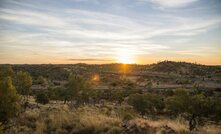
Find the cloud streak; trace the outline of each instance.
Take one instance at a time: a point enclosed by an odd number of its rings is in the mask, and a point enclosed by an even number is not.
[[[103,61],[108,62],[106,61],[110,62],[114,62],[114,60],[102,59],[67,59],[71,61],[85,62],[86,60],[86,62],[91,61]]]
[[[177,8],[186,6],[199,0],[139,0],[142,2],[150,2],[154,4],[163,8]]]
[[[160,10],[156,12],[156,9],[149,11],[150,9],[143,12],[134,11],[127,7],[128,13],[133,12],[133,14],[121,14],[120,12],[116,12],[114,7],[103,11],[94,10],[98,8],[72,7],[68,6],[62,7],[57,5],[52,9],[44,9],[45,5],[38,9],[36,6],[30,3],[26,4],[23,2],[15,1],[17,2],[9,2],[9,6],[0,7],[0,23],[1,27],[0,32],[0,47],[5,49],[0,50],[0,53],[9,54],[21,52],[31,51],[40,55],[48,55],[55,58],[60,57],[63,59],[72,59],[72,57],[80,57],[71,61],[103,61],[96,57],[103,57],[107,59],[117,59],[116,55],[119,51],[126,50],[132,55],[138,56],[141,55],[147,55],[158,53],[169,53],[183,45],[189,44],[198,36],[220,27],[221,23],[221,15],[204,15],[199,17],[188,15],[179,14],[167,12]],[[145,3],[152,3],[159,6],[171,8],[187,6],[198,1],[196,0],[177,1],[173,0],[168,3],[168,1],[158,0],[149,0]],[[187,48],[183,48],[184,50],[176,51],[184,54],[189,55]],[[74,2],[75,5],[82,2],[87,3],[87,1],[68,1],[70,2]],[[96,5],[100,7],[105,5],[105,3],[96,2]],[[193,48],[200,48],[197,44]],[[119,8],[126,9],[121,7],[119,3]]]

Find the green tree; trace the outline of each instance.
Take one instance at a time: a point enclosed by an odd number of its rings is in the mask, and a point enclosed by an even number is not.
[[[133,94],[129,96],[129,98],[128,103],[133,106],[133,108],[143,116],[146,112],[147,105],[147,101],[145,99],[144,95],[140,94],[136,93],[138,94]]]
[[[80,76],[72,75],[69,78],[69,80],[66,86],[66,92],[65,94],[66,98],[70,98],[72,102],[73,101],[77,101],[78,103],[83,102],[84,102],[88,101],[90,93],[90,84],[84,79]]]
[[[151,93],[146,93],[145,96],[147,102],[148,100],[149,108],[148,112],[151,113],[162,113],[163,109],[165,108],[164,99],[163,97],[157,94]]]
[[[141,113],[141,115],[143,115],[147,113],[153,114],[162,112],[162,111],[164,108],[164,103],[163,98],[158,95],[151,93],[146,93],[144,94],[133,94],[130,96],[129,97],[129,101],[128,99],[129,104],[133,106],[135,110]]]
[[[190,100],[190,97],[187,92],[183,89],[178,89],[173,93],[176,95],[167,98],[166,101],[166,107],[169,112],[173,114],[171,115],[175,115],[175,116],[180,114],[186,111],[188,108]]]
[[[32,85],[32,79],[31,75],[27,72],[23,72],[22,71],[18,72],[15,78],[15,82],[17,90],[20,95],[22,95],[21,102],[22,108],[24,109],[22,109],[24,112],[28,104],[28,96],[30,93],[30,89]]]
[[[0,67],[0,79],[2,79],[8,76],[11,76],[9,77],[13,78],[14,72],[11,66],[4,66]]]
[[[5,123],[11,118],[17,116],[19,112],[20,108],[19,101],[19,96],[17,95],[15,87],[13,86],[11,77],[6,77],[1,80],[0,81],[0,122]]]
[[[38,76],[37,81],[37,83],[44,87],[46,87],[48,83],[46,78],[45,78],[42,76]]]
[[[17,73],[16,80],[16,86],[19,94],[24,95],[29,95],[31,86],[32,86],[32,78],[30,74],[29,73],[20,71],[20,72]]]
[[[49,102],[49,98],[46,93],[40,93],[38,94],[37,94],[35,98],[37,103],[44,104],[50,103]]]
[[[203,94],[202,93],[196,94],[190,95],[192,94],[188,94],[188,92],[184,90],[177,90],[175,93],[175,95],[167,98],[166,103],[167,110],[173,115],[178,115],[184,113],[188,115],[189,115],[189,129],[192,130],[196,128],[198,122],[199,126],[200,125],[202,118],[210,118],[210,119],[214,118],[219,120],[220,118],[221,111],[220,110],[220,99],[211,97],[207,97]]]

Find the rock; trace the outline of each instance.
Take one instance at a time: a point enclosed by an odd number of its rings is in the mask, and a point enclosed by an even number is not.
[[[150,127],[147,123],[143,122],[145,123],[143,123],[132,121],[125,121],[122,126],[124,129],[123,134],[148,134],[146,133],[151,134],[155,134],[156,132],[155,128]]]
[[[174,130],[170,127],[166,125],[164,127],[163,125],[160,129],[160,131],[161,129],[160,134],[176,134]]]

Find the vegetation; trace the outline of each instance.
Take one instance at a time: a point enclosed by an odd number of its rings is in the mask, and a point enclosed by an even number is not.
[[[83,102],[83,103],[88,100],[90,87],[89,83],[82,78],[81,76],[71,75],[68,82],[66,86],[66,99],[69,98],[73,103],[73,101],[77,101],[77,103],[79,103]]]
[[[4,124],[8,121],[9,121],[9,119],[14,117],[18,115],[20,108],[20,106],[18,102],[19,100],[19,96],[17,95],[15,87],[12,84],[12,82],[11,77],[6,77],[0,80],[0,122]]]
[[[47,95],[44,93],[40,93],[36,95],[36,102],[38,103],[45,104],[49,103],[49,99]]]
[[[23,95],[29,95],[30,91],[30,87],[32,86],[32,78],[29,73],[20,71],[20,72],[17,73],[16,78],[16,84],[18,92]]]
[[[37,84],[42,85],[40,86],[46,87],[48,84],[47,79],[42,76],[39,76],[37,79]]]
[[[186,133],[219,133],[221,130],[220,126],[221,118],[221,95],[219,82],[221,74],[220,68],[188,63],[164,61],[160,63],[151,65],[128,65],[128,73],[119,69],[122,64],[100,65],[88,65],[84,64],[68,65],[14,65],[12,66],[0,65],[0,133],[25,133],[70,133],[83,134],[90,133],[98,134],[103,133],[112,134],[116,134],[120,133],[125,134],[159,133],[163,134]],[[192,67],[195,71],[189,71]],[[53,74],[57,69],[56,76]]]

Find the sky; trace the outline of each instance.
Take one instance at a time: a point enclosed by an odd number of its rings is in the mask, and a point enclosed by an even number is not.
[[[13,64],[62,64],[83,63],[96,64],[120,62],[142,64],[150,64],[165,60],[184,61],[212,65],[221,65],[221,0],[0,0],[0,64],[8,63]]]

